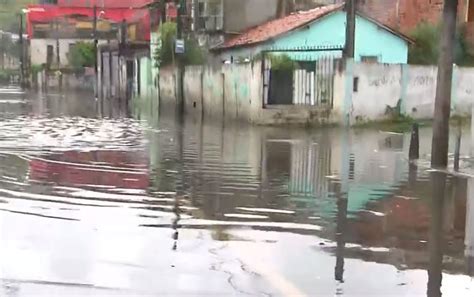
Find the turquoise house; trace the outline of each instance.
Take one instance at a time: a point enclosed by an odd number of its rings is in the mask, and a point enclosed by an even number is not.
[[[286,54],[294,60],[301,61],[315,61],[322,57],[330,57],[337,58],[342,57],[342,50],[345,43],[346,13],[344,9],[344,4],[335,4],[321,7],[307,11],[297,12],[283,18],[273,20],[250,29],[238,36],[229,40],[214,50],[220,59],[226,63],[251,59],[265,51]],[[358,14],[356,18],[356,30],[355,61],[369,62],[406,64],[408,60],[408,47],[412,41],[404,35],[366,16]]]

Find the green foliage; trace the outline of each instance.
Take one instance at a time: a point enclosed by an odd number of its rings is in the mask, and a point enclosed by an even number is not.
[[[440,31],[438,26],[434,26],[430,24],[426,23],[420,23],[414,30],[414,31],[410,34],[415,43],[410,46],[409,51],[409,64],[431,65],[436,64],[438,59],[439,53],[439,49],[438,42],[439,44]]]
[[[284,54],[272,54],[274,55],[270,55],[271,65],[272,70],[278,70],[291,71],[295,69],[296,68],[296,64],[288,55]]]
[[[80,69],[86,67],[94,67],[96,58],[95,53],[94,44],[89,42],[79,42],[74,45],[69,53],[69,62],[72,67],[76,69]]]
[[[416,42],[409,47],[409,64],[430,65],[435,65],[438,63],[439,51],[439,44],[441,36],[441,25],[434,25],[424,22],[417,26],[410,35],[412,39]],[[454,46],[455,50],[455,64],[462,66],[467,66],[474,65],[474,57],[469,54],[463,28],[458,28]]]
[[[176,23],[172,22],[166,22],[161,25],[160,30],[161,46],[157,47],[156,52],[155,50],[154,56],[155,62],[158,67],[163,66],[170,64],[174,61],[174,41],[177,34],[177,27]]]
[[[154,53],[154,58],[156,67],[165,66],[174,63],[175,59],[174,48],[174,44],[176,39],[177,33],[177,28],[176,23],[172,22],[167,22],[162,25],[160,29],[161,43],[156,49]],[[185,46],[186,50],[183,57],[183,61],[185,65],[202,65],[205,61],[205,52],[201,48],[197,42],[197,41],[191,38],[187,38],[185,41]]]

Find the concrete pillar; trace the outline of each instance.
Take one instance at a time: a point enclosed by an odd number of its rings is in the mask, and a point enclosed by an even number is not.
[[[345,84],[344,93],[343,116],[343,120],[344,126],[350,126],[350,112],[352,105],[352,101],[354,81],[354,60],[353,58],[349,58],[344,62],[346,63],[345,68]]]

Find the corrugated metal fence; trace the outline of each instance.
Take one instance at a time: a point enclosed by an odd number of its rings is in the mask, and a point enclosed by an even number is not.
[[[293,104],[298,105],[312,105],[310,106],[327,105],[332,106],[333,101],[334,89],[335,59],[328,57],[330,58],[322,58],[314,63],[314,71],[306,69],[295,69],[293,77]]]

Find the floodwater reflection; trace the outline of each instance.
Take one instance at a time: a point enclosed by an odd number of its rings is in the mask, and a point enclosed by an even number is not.
[[[98,102],[87,95],[23,96],[21,108],[8,109],[0,118],[0,290],[1,296],[57,295],[120,295],[124,296],[169,295],[367,296],[406,295],[413,296],[469,296],[474,294],[473,274],[474,226],[473,181],[467,178],[431,172],[427,166],[430,128],[420,129],[421,161],[414,165],[407,160],[410,135],[370,130],[321,129],[317,130],[251,127],[245,125],[204,123],[191,118],[178,121],[166,114],[152,114],[151,103],[144,101],[145,109],[135,108],[133,118],[110,101]],[[469,141],[463,141],[463,153],[468,151]],[[468,171],[469,161],[464,157],[463,170]]]

